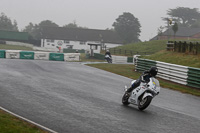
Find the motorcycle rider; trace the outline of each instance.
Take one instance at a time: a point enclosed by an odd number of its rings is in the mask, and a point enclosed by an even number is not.
[[[133,90],[139,86],[141,82],[145,82],[148,83],[149,82],[151,77],[156,77],[158,71],[157,67],[152,66],[148,71],[144,71],[142,75],[141,75],[139,79],[138,79],[133,83],[129,89],[127,89],[126,93],[127,93],[129,97],[130,95],[130,94]]]
[[[110,59],[112,57],[110,51],[108,50],[106,50],[105,56],[108,55],[109,55]]]
[[[105,54],[105,59],[106,59],[108,63],[112,63],[112,57],[108,49]]]

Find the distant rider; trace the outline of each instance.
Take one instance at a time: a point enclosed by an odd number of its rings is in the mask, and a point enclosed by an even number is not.
[[[110,59],[112,57],[110,51],[108,50],[106,50],[105,56],[108,55],[109,55]]]
[[[141,75],[139,79],[136,80],[126,92],[128,93],[126,94],[129,94],[130,97],[130,94],[133,90],[139,86],[141,82],[145,82],[148,83],[149,82],[151,77],[156,77],[158,71],[157,67],[153,67],[155,66],[151,67],[148,71],[144,71],[142,75]]]

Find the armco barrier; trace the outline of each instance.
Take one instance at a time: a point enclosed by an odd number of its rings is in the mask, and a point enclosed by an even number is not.
[[[187,77],[188,67],[179,65],[171,64],[157,61],[157,64],[156,65],[159,71],[158,72],[157,78],[158,77],[171,81],[185,85],[187,85],[187,81],[188,75]]]
[[[115,63],[127,63],[127,57],[125,56],[114,56],[113,54],[112,58],[112,62]]]
[[[133,57],[127,57],[127,62],[129,63],[133,63]]]
[[[5,50],[0,50],[0,58],[5,58]]]
[[[188,67],[189,70],[188,73],[187,85],[193,87],[200,88],[200,69],[196,68]]]
[[[196,68],[189,67],[180,65],[173,64],[157,61],[156,61],[145,59],[138,58],[135,63],[136,71],[142,72],[146,70],[149,70],[151,66],[155,66],[158,68],[158,72],[157,77],[164,79],[181,84],[186,85],[191,87],[200,88],[200,69]]]
[[[156,61],[149,60],[145,59],[137,58],[136,65],[135,63],[136,67],[136,71],[142,72],[146,70],[150,70],[148,69],[152,66],[156,66]]]

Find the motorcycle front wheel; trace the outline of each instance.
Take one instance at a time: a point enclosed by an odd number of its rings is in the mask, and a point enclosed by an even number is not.
[[[148,96],[146,97],[142,100],[139,101],[138,108],[139,110],[143,110],[147,108],[151,102],[152,98],[151,96]]]
[[[130,103],[128,101],[129,97],[127,93],[125,93],[122,98],[122,103],[125,105],[129,105]]]

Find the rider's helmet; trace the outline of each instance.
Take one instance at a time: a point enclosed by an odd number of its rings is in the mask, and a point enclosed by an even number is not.
[[[153,66],[152,66],[149,71],[149,72],[151,75],[151,76],[155,77],[157,75],[158,69],[157,67]]]

